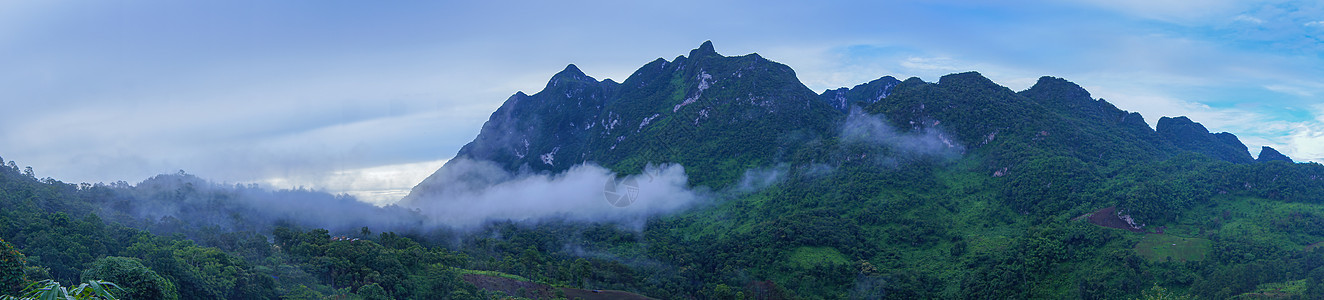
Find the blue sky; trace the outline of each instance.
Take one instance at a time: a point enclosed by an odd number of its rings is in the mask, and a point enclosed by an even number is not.
[[[647,3],[632,1],[391,2],[335,1],[120,1],[114,2],[0,1],[0,156],[37,169],[37,175],[72,182],[136,182],[156,174],[183,170],[218,181],[251,182],[355,192],[385,202],[426,176],[476,135],[488,115],[515,91],[537,92],[550,76],[572,62],[593,77],[620,80],[651,59],[675,58],[709,39],[726,56],[754,53],[791,66],[806,85],[817,91],[862,83],[886,75],[934,80],[944,74],[974,70],[1017,91],[1027,88],[1042,74],[1067,78],[1123,109],[1143,113],[1152,126],[1158,117],[1186,115],[1215,131],[1235,132],[1255,152],[1267,144],[1298,160],[1324,161],[1324,4],[1312,1],[1140,1],[1073,1],[858,1],[823,1],[807,5],[792,1],[671,1]]]

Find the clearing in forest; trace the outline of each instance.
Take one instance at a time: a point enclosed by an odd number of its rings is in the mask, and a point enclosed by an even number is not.
[[[1144,258],[1151,261],[1163,261],[1169,259],[1173,261],[1200,261],[1205,259],[1212,245],[1210,240],[1199,238],[1189,238],[1166,234],[1147,234],[1134,248],[1137,253]]]

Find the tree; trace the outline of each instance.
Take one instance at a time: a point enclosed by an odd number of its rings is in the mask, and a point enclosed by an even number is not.
[[[159,275],[154,271],[142,264],[138,259],[122,257],[104,257],[92,263],[91,267],[84,271],[81,276],[85,280],[104,279],[119,283],[125,292],[123,295],[125,299],[178,299],[179,296],[173,283]]]
[[[297,299],[304,300],[302,299],[312,300],[323,299],[325,296],[321,293],[308,287],[305,285],[300,285],[283,298],[288,299]]]
[[[582,258],[577,258],[573,263],[571,267],[571,271],[576,283],[580,286],[584,286],[586,282],[592,274],[592,270],[591,266],[588,261]]]
[[[1139,299],[1144,300],[1180,300],[1195,299],[1195,297],[1190,295],[1181,295],[1168,290],[1160,286],[1156,283],[1149,289],[1143,291]]]
[[[360,297],[365,300],[384,300],[391,299],[384,289],[379,285],[375,283],[371,283],[360,288],[356,294]]]
[[[26,266],[26,260],[23,254],[17,251],[11,244],[0,238],[0,292],[7,294],[17,292],[23,289],[29,282],[24,270]]]

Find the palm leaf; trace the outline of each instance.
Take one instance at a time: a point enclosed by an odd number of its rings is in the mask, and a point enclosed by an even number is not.
[[[122,292],[122,288],[115,284],[110,282],[97,280],[91,280],[80,285],[73,293],[79,299],[93,299],[97,297],[108,300],[118,300],[106,287],[110,287]]]
[[[110,290],[123,291],[121,287],[111,282],[96,280],[91,280],[72,289],[64,287],[54,280],[45,280],[29,284],[23,291],[20,297],[6,296],[0,297],[0,299],[7,300],[70,300],[93,299],[118,300]]]

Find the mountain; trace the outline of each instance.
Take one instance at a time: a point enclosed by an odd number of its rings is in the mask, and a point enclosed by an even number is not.
[[[1281,161],[1291,163],[1294,161],[1289,157],[1282,154],[1273,148],[1267,146],[1263,146],[1258,158],[1255,160],[1258,162]]]
[[[826,90],[820,94],[820,98],[841,112],[848,112],[851,106],[866,106],[873,103],[878,102],[890,95],[894,87],[902,82],[893,77],[886,76],[851,88],[840,88],[833,90]]]
[[[518,91],[489,117],[476,138],[459,150],[453,163],[469,160],[490,162],[512,174],[556,174],[576,165],[594,163],[619,173],[638,174],[649,164],[678,163],[686,168],[690,185],[723,188],[737,181],[746,170],[790,162],[832,162],[822,150],[839,139],[851,107],[859,107],[868,115],[880,117],[902,132],[936,132],[950,146],[989,154],[984,166],[990,171],[1014,171],[1018,162],[1034,156],[1064,155],[1089,163],[1129,163],[1164,159],[1188,151],[1236,163],[1253,162],[1245,146],[1232,133],[1213,133],[1185,117],[1162,118],[1153,130],[1139,113],[1123,111],[1066,79],[1045,76],[1029,89],[1017,93],[974,72],[946,75],[933,84],[914,77],[901,81],[889,75],[857,86],[814,93],[803,85],[789,67],[754,54],[730,57],[718,54],[710,41],[671,61],[659,58],[641,67],[621,83],[589,77],[572,64],[553,76],[541,91],[531,95]],[[458,168],[449,163],[415,187],[401,204],[408,205],[436,197],[447,179],[442,170]],[[486,181],[503,181],[500,176]]]
[[[1249,163],[1255,161],[1249,154],[1248,149],[1235,135],[1225,132],[1211,133],[1202,125],[1183,116],[1173,118],[1165,117],[1161,118],[1156,129],[1160,135],[1175,145],[1182,149],[1207,155],[1233,163]]]
[[[1317,164],[1254,163],[1245,145],[1232,133],[1213,133],[1186,117],[1164,117],[1152,128],[1139,113],[1123,110],[1065,79],[1046,76],[1024,91],[1014,91],[975,72],[952,73],[932,82],[887,76],[853,87],[811,92],[790,68],[757,55],[722,56],[707,42],[683,56],[649,62],[620,83],[592,78],[570,64],[536,94],[515,93],[490,117],[477,137],[442,168],[415,187],[400,204],[420,212],[480,215],[492,210],[555,210],[559,214],[539,219],[494,218],[457,248],[489,259],[480,266],[533,278],[562,278],[569,262],[581,257],[606,257],[630,266],[608,277],[588,270],[590,280],[548,279],[574,286],[603,286],[661,298],[730,299],[742,294],[759,299],[1084,298],[1130,298],[1162,288],[1207,298],[1229,298],[1292,288],[1291,296],[1324,295],[1324,251],[1312,251],[1324,238],[1324,166]],[[662,178],[647,165],[683,166],[680,197],[696,204],[628,220],[564,216],[603,207],[616,217],[627,211],[596,199],[621,195],[619,183]],[[490,197],[446,199],[446,190],[456,186],[501,189]],[[1291,160],[1266,147],[1259,161]],[[648,186],[638,184],[623,192],[643,194]],[[488,208],[470,204],[479,201],[492,201]],[[602,175],[583,181],[584,172]]]
[[[588,153],[585,149],[595,127],[604,126],[599,117],[610,98],[615,97],[619,84],[609,80],[599,81],[582,73],[575,65],[571,64],[551,78],[542,92],[530,96],[522,92],[513,95],[491,115],[490,119],[482,128],[477,138],[463,147],[456,156],[504,163],[503,168],[517,170],[522,167],[539,170],[560,171],[571,165],[586,161]]]
[[[678,163],[688,168],[691,184],[721,186],[731,184],[747,169],[777,162],[794,154],[808,141],[832,135],[836,124],[845,117],[803,85],[788,66],[768,60],[756,54],[732,57],[722,56],[715,51],[711,42],[705,42],[700,47],[670,61],[660,58],[643,66],[619,84],[609,80],[599,81],[584,74],[572,64],[552,77],[543,90],[532,95],[516,93],[491,115],[476,138],[461,148],[455,158],[495,162],[509,172],[559,172],[578,164],[593,162],[619,172],[638,173],[649,163]],[[436,193],[436,186],[442,185],[440,170],[415,187],[405,199],[409,203]]]
[[[1056,154],[1072,156],[1085,161],[1108,161],[1119,158],[1151,160],[1165,157],[1178,150],[1159,139],[1139,114],[1123,111],[1101,99],[1092,99],[1088,92],[1071,82],[1058,78],[1044,77],[1028,90],[1016,92],[995,83],[975,71],[944,76],[936,83],[927,83],[913,77],[894,87],[886,100],[876,102],[866,108],[868,112],[885,116],[897,126],[916,128],[936,125],[952,131],[963,145],[973,148],[987,148],[994,156],[1007,159],[989,161],[1005,167],[1018,159],[1035,155]]]

